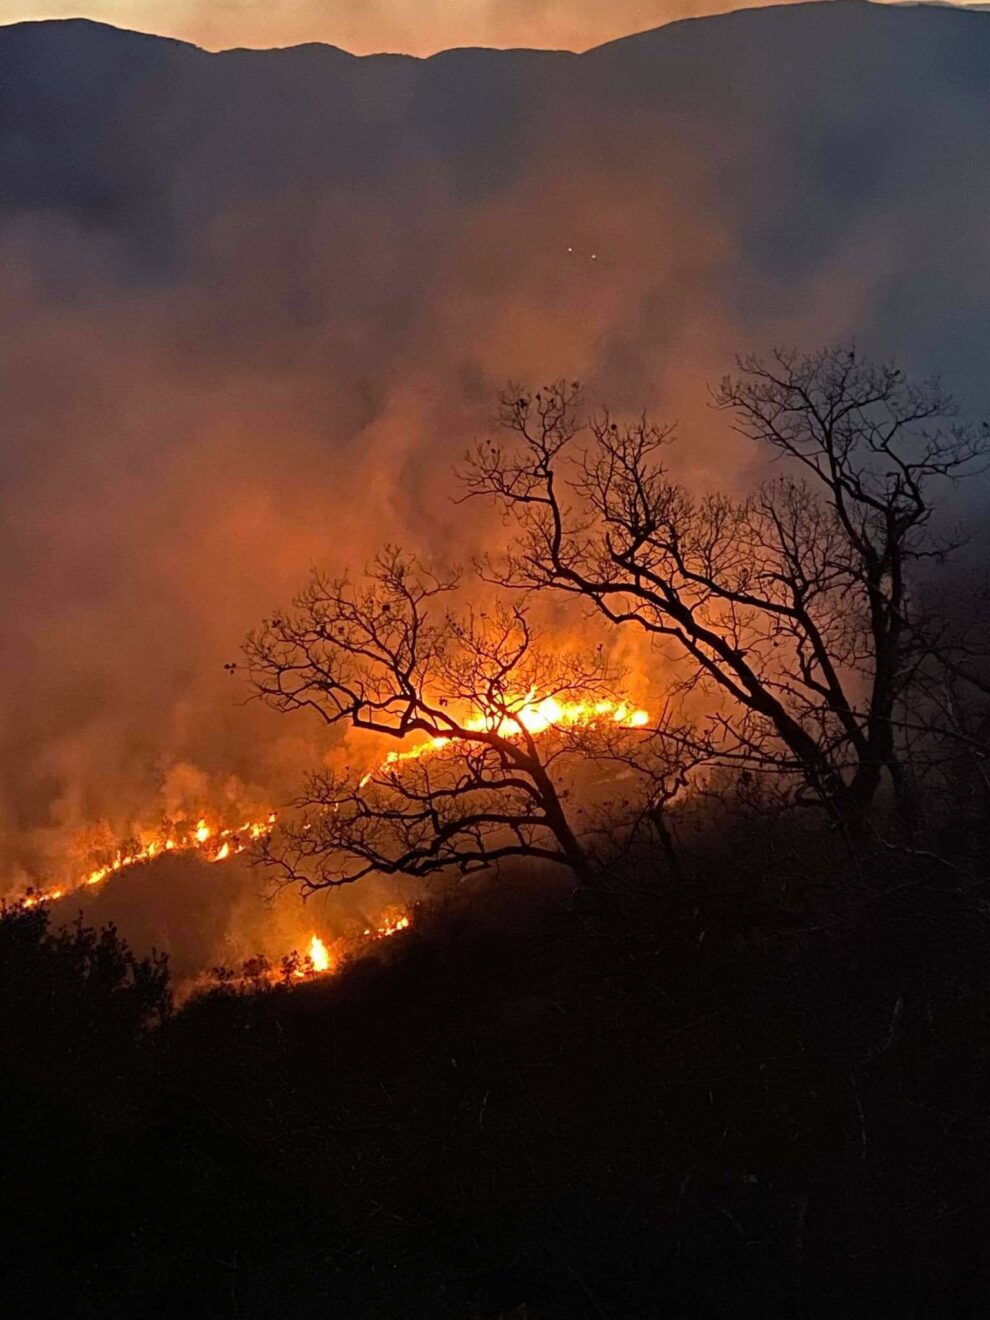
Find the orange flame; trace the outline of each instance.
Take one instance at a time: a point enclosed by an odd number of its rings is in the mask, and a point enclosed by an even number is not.
[[[363,933],[365,938],[376,940],[387,938],[401,931],[409,928],[411,923],[410,919],[406,913],[383,920],[382,924],[376,927],[366,929]]]
[[[276,821],[276,813],[272,812],[261,820],[244,822],[235,828],[226,827],[201,817],[192,826],[179,822],[170,826],[166,836],[151,837],[153,830],[141,831],[147,841],[127,849],[120,848],[109,861],[83,874],[72,883],[49,889],[32,890],[21,901],[22,907],[33,908],[42,903],[57,901],[85,887],[95,887],[119,872],[139,864],[151,861],[165,853],[193,853],[210,862],[222,862],[245,851],[250,843],[270,833]]]
[[[519,737],[523,728],[532,735],[539,735],[552,728],[573,728],[607,722],[629,728],[644,728],[651,722],[649,713],[626,702],[608,699],[580,702],[562,702],[551,696],[536,703],[530,695],[512,714],[496,720],[493,715],[482,713],[464,721],[464,727],[472,731],[491,730],[506,738]],[[458,739],[440,736],[431,738],[407,750],[389,752],[379,768],[383,769],[406,761],[419,759],[443,748]],[[367,784],[375,772],[371,771],[361,780],[361,788]]]
[[[300,964],[295,953],[282,963],[296,964],[290,974],[293,981],[306,981],[318,976],[331,975],[339,971],[346,956],[359,950],[364,943],[385,940],[411,927],[411,919],[408,914],[393,908],[386,913],[378,925],[366,928],[358,940],[342,938],[335,941],[332,950],[316,933],[311,936],[306,957]],[[282,982],[286,974],[273,967],[266,977],[271,984]]]
[[[325,944],[315,933],[311,939],[309,953],[309,957],[314,974],[326,973],[330,968],[331,962],[329,953]]]

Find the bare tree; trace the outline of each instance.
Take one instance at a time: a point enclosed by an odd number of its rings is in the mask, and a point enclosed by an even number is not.
[[[585,886],[595,881],[590,857],[565,808],[567,772],[592,753],[591,728],[597,723],[616,725],[613,676],[600,650],[589,656],[541,646],[522,604],[496,606],[492,613],[457,615],[444,605],[459,584],[455,575],[438,575],[392,548],[375,560],[364,585],[315,576],[290,613],[267,621],[247,642],[246,651],[255,692],[279,711],[313,710],[327,725],[341,725],[404,743],[369,769],[328,770],[311,777],[297,805],[299,814],[269,839],[263,856],[290,881],[301,881],[309,889],[352,883],[374,872],[424,877],[450,867],[466,873],[519,856],[568,866]],[[584,743],[567,736],[573,710],[589,711]]]
[[[514,439],[478,445],[462,475],[467,495],[493,497],[519,528],[515,551],[484,566],[486,575],[513,589],[553,589],[587,600],[610,622],[639,629],[659,644],[668,642],[687,664],[685,682],[710,694],[726,761],[794,776],[800,799],[820,801],[836,821],[860,828],[886,769],[905,815],[911,812],[910,784],[897,747],[896,716],[914,672],[911,568],[919,559],[945,556],[953,546],[932,531],[935,484],[971,473],[987,455],[987,435],[955,423],[953,402],[935,384],[911,385],[896,366],[857,360],[853,351],[827,350],[808,356],[778,352],[769,364],[747,357],[715,393],[715,405],[731,414],[735,430],[789,459],[787,471],[748,497],[694,496],[669,478],[660,457],[674,432],[645,420],[621,428],[607,413],[585,425],[578,420],[579,387],[561,382],[537,393],[514,389],[502,399],[500,423]]]

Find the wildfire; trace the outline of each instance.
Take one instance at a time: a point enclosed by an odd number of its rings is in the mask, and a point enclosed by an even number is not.
[[[506,738],[519,737],[524,728],[530,734],[539,735],[552,728],[574,728],[608,722],[628,728],[644,728],[650,723],[649,713],[626,702],[607,699],[581,702],[562,702],[551,696],[536,703],[530,697],[511,714],[496,721],[492,715],[483,713],[471,717],[463,723],[471,731],[491,730]],[[443,736],[431,738],[405,751],[394,750],[388,753],[381,768],[420,758],[440,750],[457,740]],[[371,779],[373,770],[362,781],[362,787]]]
[[[209,862],[220,863],[245,851],[251,842],[270,834],[276,822],[276,813],[272,812],[261,820],[245,822],[234,829],[203,817],[185,822],[172,823],[164,834],[145,843],[118,850],[106,864],[79,876],[74,882],[53,888],[33,890],[20,900],[21,906],[28,909],[64,898],[84,888],[96,886],[123,870],[168,854],[193,854]],[[275,964],[262,957],[248,961],[241,970],[228,978],[235,983],[253,987],[260,981],[273,985],[295,983],[335,974],[347,958],[369,943],[390,938],[410,928],[411,918],[404,910],[393,907],[386,910],[377,924],[367,927],[358,935],[326,941],[314,932],[311,936],[304,956],[295,951]],[[184,995],[210,985],[210,979],[205,975],[180,990]]]
[[[335,941],[332,950],[316,933],[311,936],[306,959],[292,971],[292,979],[303,980],[336,972],[349,954],[359,951],[364,944],[388,939],[411,927],[411,918],[406,912],[393,908],[386,911],[377,925],[365,928],[358,940],[342,938]],[[269,979],[278,980],[280,976],[274,971]]]
[[[222,862],[245,851],[252,842],[270,833],[276,821],[276,814],[272,811],[262,820],[246,821],[235,827],[225,827],[201,817],[194,821],[172,823],[156,832],[152,830],[141,831],[146,842],[136,842],[127,848],[121,848],[104,864],[81,875],[73,882],[49,889],[33,890],[22,899],[23,906],[31,908],[45,902],[57,901],[83,888],[98,886],[117,873],[139,864],[149,862],[168,853],[195,853],[205,860],[215,863]]]
[[[60,900],[84,888],[95,887],[124,870],[170,853],[192,853],[211,863],[221,863],[245,851],[251,843],[271,833],[277,817],[273,811],[261,820],[248,820],[232,828],[204,816],[138,832],[139,839],[119,848],[109,859],[70,882],[47,889],[32,889],[21,901],[26,908]],[[607,699],[582,702],[563,702],[551,697],[536,702],[530,694],[510,716],[502,717],[496,724],[492,715],[481,712],[464,722],[469,730],[493,729],[506,738],[519,737],[523,729],[536,736],[552,728],[572,728],[606,721],[632,729],[649,725],[649,713],[626,702]],[[406,750],[391,751],[382,763],[383,768],[419,758],[439,750],[456,740],[446,737],[434,737]],[[395,932],[391,928],[364,932],[375,939]],[[369,772],[361,784],[368,782],[373,772]],[[394,930],[406,928],[401,923]]]
[[[411,923],[408,915],[404,914],[387,918],[377,927],[365,929],[363,933],[364,937],[375,940],[391,937],[403,930],[408,929]]]
[[[311,939],[309,951],[309,960],[315,974],[325,973],[330,969],[331,963],[329,952],[325,944],[315,933]]]
[[[57,887],[32,889],[20,901],[25,909],[60,900],[82,889],[96,887],[122,871],[171,853],[193,854],[210,863],[221,863],[244,852],[253,842],[270,834],[277,820],[275,811],[259,820],[246,820],[233,828],[206,816],[168,823],[157,829],[140,830],[138,839],[118,849],[100,865]],[[644,728],[651,722],[648,712],[623,701],[607,699],[568,703],[549,696],[537,702],[530,693],[511,713],[498,719],[490,712],[481,712],[467,719],[463,726],[472,731],[492,730],[507,738],[520,737],[523,730],[537,736],[553,728],[575,728],[608,722],[631,729]],[[312,935],[305,959],[284,973],[291,980],[333,973],[350,948],[338,941],[332,951],[317,934]],[[426,756],[457,740],[449,737],[434,737],[405,750],[391,751],[380,765],[381,769]],[[395,910],[384,917],[378,925],[366,928],[359,939],[366,941],[387,939],[410,927],[409,915]],[[372,777],[373,770],[365,776],[362,785]]]
[[[295,950],[276,962],[261,954],[247,960],[236,969],[219,969],[209,976],[203,976],[196,981],[194,991],[215,987],[216,983],[239,986],[252,990],[262,986],[289,986],[338,973],[349,956],[357,954],[370,943],[388,939],[410,928],[412,919],[406,912],[394,907],[386,910],[378,924],[365,928],[358,937],[341,936],[328,944],[317,934],[311,935],[305,957]]]

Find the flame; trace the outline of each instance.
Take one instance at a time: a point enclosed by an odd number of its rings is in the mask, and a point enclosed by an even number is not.
[[[20,900],[23,907],[32,909],[42,903],[57,901],[83,888],[95,887],[124,870],[152,860],[167,853],[193,853],[210,862],[219,863],[244,852],[250,843],[269,834],[276,821],[276,812],[271,812],[259,820],[248,820],[233,828],[200,816],[194,823],[176,822],[169,825],[165,834],[148,829],[139,832],[145,842],[119,848],[109,861],[86,872],[70,883],[49,889],[34,889]]]
[[[387,938],[409,928],[411,923],[409,916],[405,914],[383,919],[385,920],[379,926],[365,929],[363,933],[364,938],[375,940]]]
[[[164,829],[141,829],[138,841],[119,848],[110,859],[80,875],[75,881],[48,889],[31,889],[20,901],[25,908],[33,908],[42,903],[59,901],[83,888],[94,888],[122,871],[168,853],[195,853],[208,862],[221,863],[245,851],[250,844],[270,834],[278,818],[273,810],[257,820],[247,820],[232,829],[214,818],[200,816],[187,822],[173,822]],[[479,712],[465,721],[465,727],[473,731],[494,730],[506,738],[520,737],[522,730],[537,736],[552,728],[573,728],[607,721],[629,728],[642,728],[650,724],[649,713],[626,702],[609,699],[580,702],[563,702],[551,696],[536,702],[530,692],[512,713],[497,720],[492,713]],[[433,737],[408,749],[390,751],[378,768],[383,769],[436,752],[456,740],[448,737]],[[383,926],[365,931],[365,938],[381,939],[409,926],[408,917],[400,916],[393,927],[387,921]],[[372,770],[361,780],[362,787],[372,778]]]
[[[464,727],[471,731],[493,731],[506,738],[520,737],[523,729],[530,734],[539,735],[552,728],[574,728],[608,722],[632,729],[647,727],[651,721],[649,713],[626,702],[609,699],[579,702],[562,702],[551,696],[536,703],[531,692],[517,709],[497,720],[491,713],[481,713],[464,720]],[[383,769],[406,761],[418,759],[440,750],[458,739],[438,735],[409,749],[390,751],[378,769]],[[368,783],[375,771],[369,771],[361,781],[361,788]]]
[[[80,875],[75,881],[48,889],[32,889],[19,901],[25,909],[62,899],[83,888],[95,888],[118,873],[168,853],[190,853],[215,864],[223,862],[245,851],[251,843],[270,834],[277,821],[273,810],[259,819],[244,821],[236,827],[225,826],[220,820],[206,816],[170,823],[164,828],[141,830],[137,840],[118,848],[112,857]],[[607,722],[633,729],[648,727],[651,717],[647,711],[620,700],[608,699],[568,702],[549,696],[537,702],[531,691],[505,716],[483,711],[467,718],[463,725],[470,731],[492,731],[511,739],[526,733],[537,736],[553,728],[573,728]],[[317,934],[312,934],[306,961],[289,974],[296,980],[335,972],[349,948],[341,941],[332,951]],[[438,735],[408,749],[390,751],[378,768],[383,769],[437,752],[457,739]],[[365,942],[387,939],[411,927],[409,915],[394,909],[375,926],[367,927],[360,938]],[[375,772],[370,770],[361,782],[363,787]]]
[[[363,944],[388,939],[411,927],[411,916],[398,908],[390,908],[382,917],[379,924],[366,928],[357,940],[343,938],[335,941],[333,951],[316,933],[311,936],[306,961],[292,973],[293,980],[307,980],[317,976],[332,974],[339,970],[347,955],[359,951]],[[280,979],[274,970],[270,979],[274,981]]]
[[[325,944],[315,933],[310,940],[309,957],[314,974],[326,973],[331,966],[329,953]]]
[[[312,980],[316,977],[332,975],[339,971],[347,956],[359,951],[364,944],[390,938],[411,927],[411,918],[407,912],[393,908],[388,910],[377,925],[366,928],[358,939],[341,938],[335,941],[332,949],[316,933],[311,936],[306,957],[300,962],[296,952],[283,959],[280,966],[270,966],[263,978],[271,985]],[[287,964],[292,971],[283,970]],[[243,980],[249,979],[245,974]]]

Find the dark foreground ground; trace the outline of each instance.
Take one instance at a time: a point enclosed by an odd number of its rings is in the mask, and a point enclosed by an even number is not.
[[[755,828],[727,839],[693,864],[693,883],[676,885],[644,860],[625,877],[623,896],[606,915],[569,910],[538,876],[521,876],[421,911],[416,927],[337,979],[286,993],[208,996],[150,1030],[164,986],[153,966],[132,963],[111,938],[45,936],[44,915],[10,915],[0,923],[0,1286],[5,1317],[352,1317],[567,1320],[633,1317],[906,1318],[985,1316],[990,1305],[985,1226],[988,1105],[988,909],[979,879],[894,853],[852,863],[813,840],[783,847]]]

